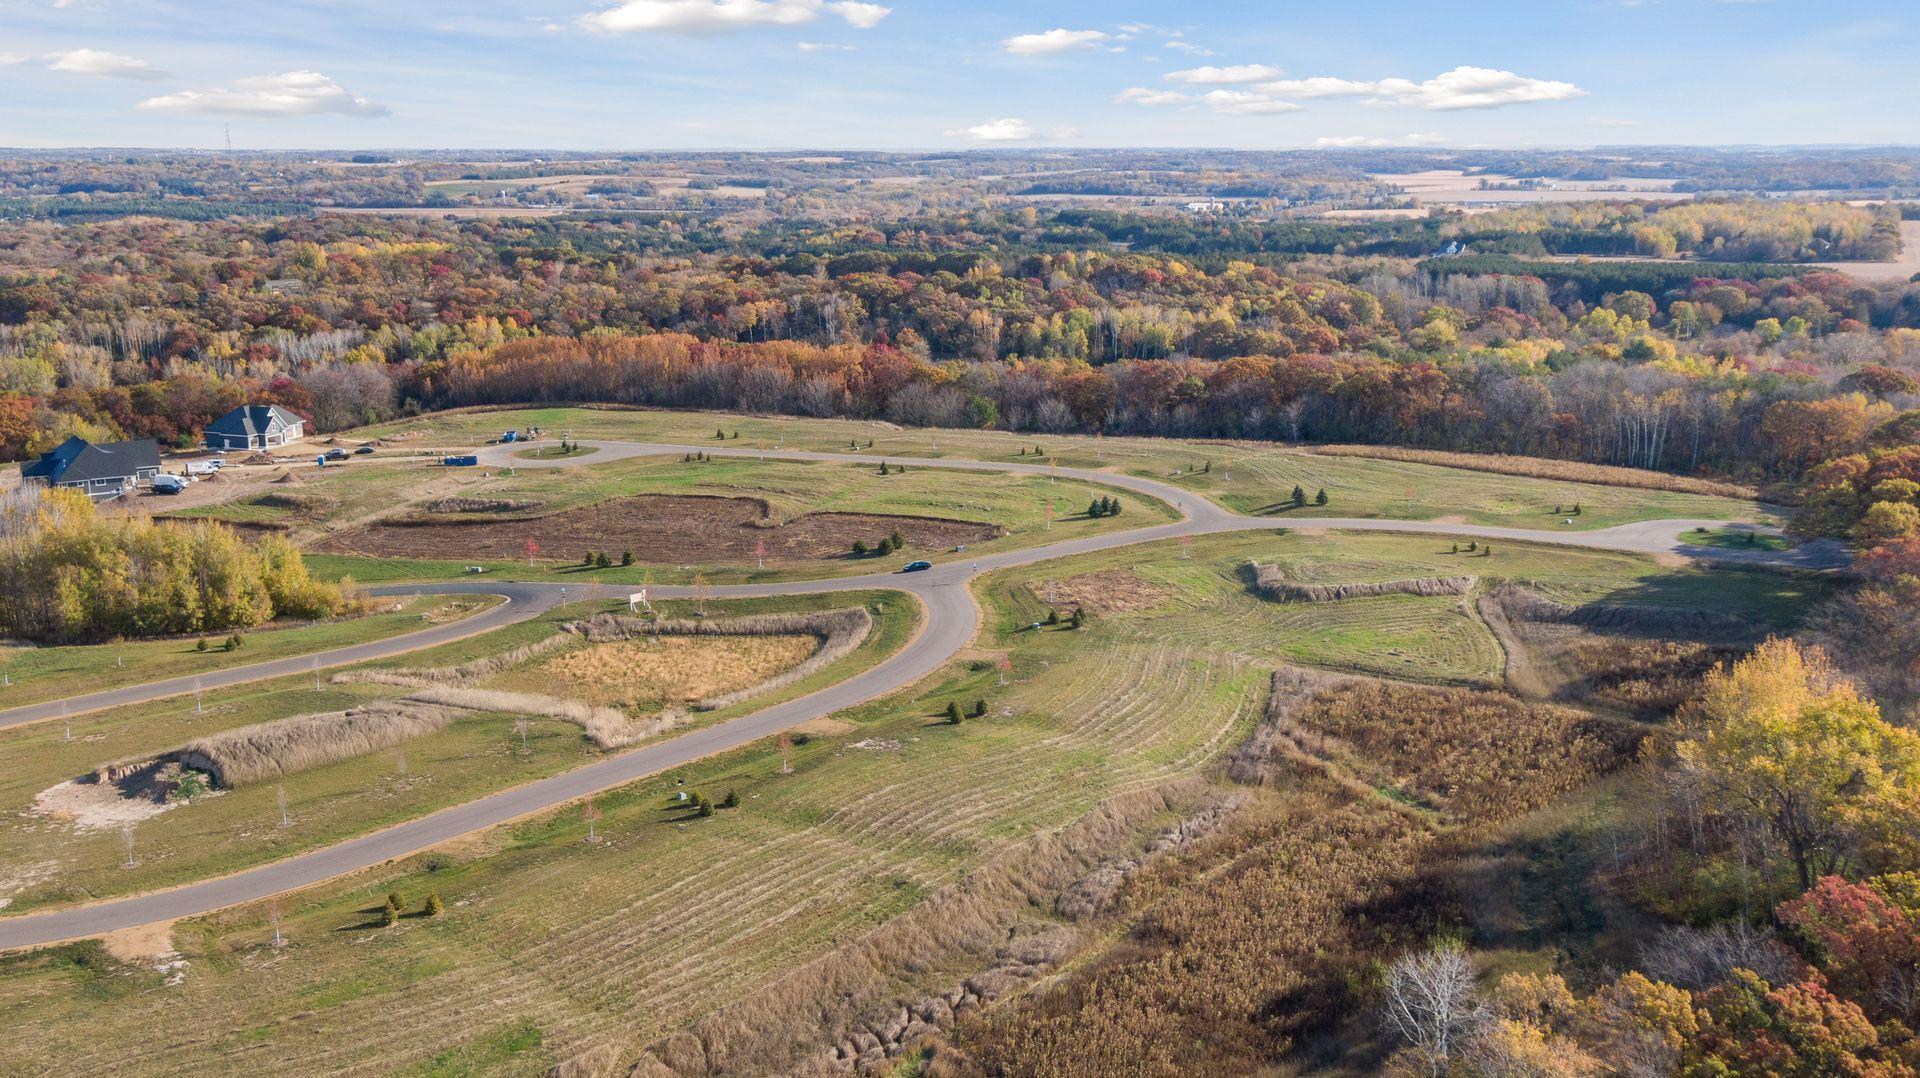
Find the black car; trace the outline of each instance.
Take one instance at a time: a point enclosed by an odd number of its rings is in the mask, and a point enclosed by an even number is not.
[[[356,455],[368,455],[374,453],[374,448],[370,445],[363,445],[356,448],[353,452]]]
[[[901,572],[915,572],[928,570],[932,568],[932,562],[921,560],[908,563],[902,568]]]

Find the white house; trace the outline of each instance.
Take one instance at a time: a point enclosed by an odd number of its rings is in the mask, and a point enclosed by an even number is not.
[[[304,420],[278,405],[250,405],[237,408],[208,426],[203,434],[206,448],[215,450],[260,449],[281,446],[300,441],[304,436]]]

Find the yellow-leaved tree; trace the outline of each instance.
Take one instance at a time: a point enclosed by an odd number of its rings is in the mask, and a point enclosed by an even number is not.
[[[1823,651],[1772,638],[1739,662],[1708,675],[1700,698],[1682,712],[1683,736],[1676,746],[1676,777],[1692,786],[1704,809],[1737,825],[1763,845],[1762,853],[1787,858],[1803,891],[1824,874],[1847,875],[1889,864],[1911,864],[1920,846],[1920,737],[1885,721],[1875,703],[1863,697],[1835,670]]]

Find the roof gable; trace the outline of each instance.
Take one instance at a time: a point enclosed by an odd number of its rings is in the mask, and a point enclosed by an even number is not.
[[[269,433],[277,429],[287,429],[304,423],[298,416],[277,405],[247,405],[237,407],[208,426],[205,431],[214,434],[251,437]]]
[[[88,482],[97,480],[136,477],[141,471],[157,471],[160,465],[156,440],[146,439],[96,445],[74,436],[22,470],[22,477],[42,479],[52,484]]]

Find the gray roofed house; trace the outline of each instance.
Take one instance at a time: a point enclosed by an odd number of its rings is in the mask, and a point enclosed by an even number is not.
[[[203,436],[206,447],[213,450],[260,449],[285,445],[301,440],[304,435],[304,420],[278,405],[249,405],[236,408],[207,427]]]
[[[93,498],[116,496],[150,480],[159,472],[160,462],[156,440],[148,439],[96,445],[76,436],[23,467],[21,472],[23,480],[38,480],[50,486],[80,489]]]

